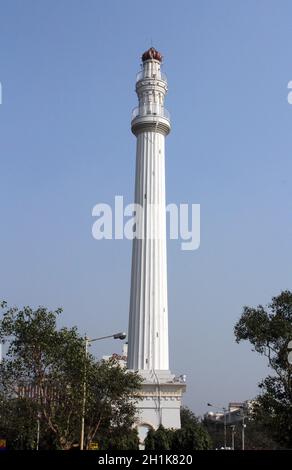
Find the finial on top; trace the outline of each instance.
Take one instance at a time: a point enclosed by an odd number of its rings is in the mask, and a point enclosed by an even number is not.
[[[142,58],[142,60],[143,62],[149,60],[157,60],[160,62],[162,62],[163,57],[160,52],[159,52],[153,47],[152,47],[147,50],[147,51],[143,53]]]

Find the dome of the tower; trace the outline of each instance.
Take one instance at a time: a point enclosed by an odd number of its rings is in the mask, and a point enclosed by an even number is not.
[[[143,63],[145,61],[150,60],[152,59],[157,60],[160,62],[162,62],[162,58],[163,58],[160,52],[155,49],[155,48],[152,47],[147,50],[147,51],[143,53],[142,58]]]

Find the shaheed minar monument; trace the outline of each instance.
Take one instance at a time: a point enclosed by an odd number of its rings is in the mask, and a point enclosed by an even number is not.
[[[128,337],[128,369],[138,371],[144,380],[139,405],[138,431],[142,440],[149,429],[157,429],[160,424],[167,428],[180,428],[180,411],[182,394],[186,389],[185,376],[176,377],[169,368],[168,320],[167,279],[166,220],[165,193],[165,138],[171,130],[170,116],[164,106],[164,102],[167,91],[167,80],[161,69],[162,55],[152,47],[142,55],[142,69],[137,76],[136,91],[138,98],[138,107],[134,109],[131,124],[132,133],[137,137],[136,156],[135,203],[142,209],[136,213],[136,236],[133,241],[132,258],[130,307]]]

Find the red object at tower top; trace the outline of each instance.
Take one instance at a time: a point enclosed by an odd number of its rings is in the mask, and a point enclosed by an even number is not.
[[[147,51],[143,53],[142,58],[142,60],[143,62],[149,60],[157,60],[160,62],[162,62],[163,57],[160,52],[159,52],[154,48],[152,47],[147,50]]]

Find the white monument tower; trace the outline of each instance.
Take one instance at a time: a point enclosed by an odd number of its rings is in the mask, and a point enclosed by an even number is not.
[[[152,47],[142,55],[142,70],[137,76],[136,88],[139,104],[133,111],[131,126],[132,131],[137,138],[136,157],[135,202],[142,209],[136,213],[136,237],[133,241],[130,307],[128,341],[128,369],[137,370],[144,379],[141,399],[139,403],[139,427],[141,438],[149,428],[157,429],[160,424],[167,428],[180,428],[180,414],[181,398],[186,386],[182,377],[176,378],[169,369],[168,327],[167,276],[165,195],[165,138],[171,130],[169,114],[163,105],[167,89],[167,80],[161,69],[162,55]]]

